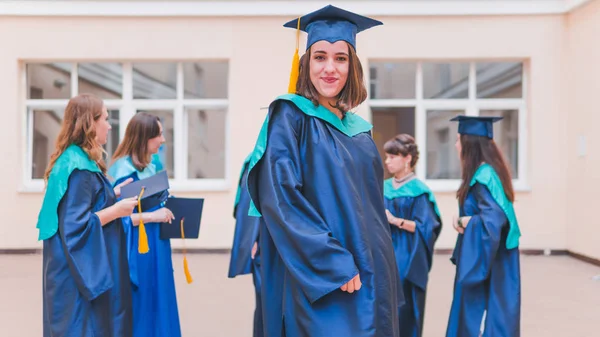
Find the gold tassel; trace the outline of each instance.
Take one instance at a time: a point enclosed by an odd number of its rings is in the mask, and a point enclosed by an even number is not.
[[[184,257],[183,258],[183,263],[184,273],[186,278],[186,282],[190,285],[193,281],[191,274],[189,270],[188,262],[186,256],[185,240],[184,229],[184,218],[182,218],[180,222],[181,235],[182,239],[183,253]]]
[[[141,200],[144,193],[145,187],[142,187],[141,191],[138,197],[138,213],[140,216],[138,230],[139,228],[138,239],[138,252],[141,254],[145,254],[149,252],[149,248],[147,235],[142,217],[142,213]]]
[[[296,44],[295,53],[294,53],[292,65],[290,77],[288,89],[288,93],[292,94],[296,94],[296,88],[299,75],[299,49],[300,27],[300,18],[298,18],[297,29]]]

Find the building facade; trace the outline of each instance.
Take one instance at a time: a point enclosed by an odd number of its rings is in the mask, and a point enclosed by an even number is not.
[[[232,209],[241,162],[251,150],[272,99],[286,91],[296,32],[282,27],[283,22],[328,4],[320,1],[245,1],[184,1],[167,3],[155,1],[33,1],[0,3],[0,97],[4,130],[0,138],[4,143],[0,203],[4,220],[0,226],[0,249],[40,249],[35,225],[43,194],[43,176],[69,97],[88,91],[104,98],[114,128],[105,150],[110,154],[117,147],[129,119],[140,110],[154,113],[162,119],[166,141],[160,155],[170,175],[173,195],[206,198],[199,240],[186,244],[195,248],[218,249],[231,247],[233,228]],[[457,211],[455,195],[461,174],[454,144],[458,126],[447,121],[456,114],[504,116],[504,121],[495,125],[496,139],[511,167],[517,196],[516,209],[523,234],[521,246],[526,249],[568,250],[600,260],[600,223],[592,209],[600,186],[600,135],[593,127],[600,124],[593,97],[600,92],[600,1],[348,1],[332,2],[338,6],[380,19],[385,25],[358,35],[357,51],[363,66],[370,98],[355,111],[374,124],[373,135],[379,147],[397,133],[415,134],[421,153],[416,173],[435,191],[445,223],[437,248],[452,248],[456,237],[450,221]]]

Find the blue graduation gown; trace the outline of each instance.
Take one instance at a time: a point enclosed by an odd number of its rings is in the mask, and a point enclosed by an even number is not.
[[[181,333],[176,294],[170,240],[160,240],[160,223],[144,223],[148,239],[149,252],[145,254],[138,253],[138,243],[139,231],[138,226],[133,226],[130,218],[126,218],[124,225],[127,236],[127,245],[130,269],[129,271],[133,293],[133,321],[134,325],[133,336],[138,337],[180,337]],[[116,179],[115,186],[130,177],[135,181],[148,177],[156,173],[152,163],[143,172],[133,171],[129,157],[118,159],[109,169],[109,175]],[[164,203],[155,204],[159,198],[149,198],[148,202],[142,201],[142,212],[151,212],[164,206]],[[138,213],[136,207],[133,213]]]
[[[261,300],[260,289],[260,264],[258,256],[252,259],[251,252],[253,245],[258,239],[258,234],[260,218],[249,216],[248,211],[250,202],[250,198],[247,192],[246,182],[248,170],[248,160],[243,165],[238,187],[238,198],[234,206],[234,216],[236,222],[228,275],[229,278],[252,273],[255,291],[256,306],[254,316],[254,337],[263,337]]]
[[[265,335],[271,337],[322,336],[385,337],[398,335],[398,310],[402,295],[394,258],[390,230],[385,214],[382,186],[383,170],[380,156],[368,130],[356,132],[356,125],[364,124],[360,117],[348,114],[341,120],[321,106],[311,111],[311,101],[292,95],[276,101],[272,104],[255,150],[261,156],[249,173],[248,188],[256,208],[262,215],[259,235],[262,284],[262,300]],[[339,289],[359,273],[363,288],[351,294]]]
[[[405,303],[401,308],[399,313],[400,337],[421,337],[422,333],[425,310],[426,291],[428,280],[428,275],[431,268],[434,246],[441,229],[441,221],[439,216],[436,212],[437,208],[426,192],[417,196],[403,196],[392,198],[385,197],[385,207],[396,217],[414,221],[417,229],[412,233],[391,225],[392,238],[397,265],[403,287]],[[391,180],[385,182],[391,184]]]
[[[510,225],[506,214],[496,201],[486,186],[476,182],[470,189],[466,199],[460,210],[460,216],[472,216],[463,234],[458,236],[452,259],[456,266],[454,294],[446,336],[451,337],[478,336],[483,315],[486,310],[484,337],[492,337],[499,336],[520,337],[520,300],[521,296],[519,248],[508,249],[506,245]]]
[[[120,218],[102,226],[98,217],[94,213],[112,205],[117,201],[110,183],[102,173],[83,170],[73,170],[68,179],[68,187],[58,206],[58,231],[51,237],[43,241],[43,336],[88,337],[96,336],[117,337],[132,337],[132,303],[129,282],[125,235]]]

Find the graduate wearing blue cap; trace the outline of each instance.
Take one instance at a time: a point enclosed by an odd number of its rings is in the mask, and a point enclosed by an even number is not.
[[[460,215],[454,222],[454,227],[459,233],[452,260],[456,267],[454,294],[446,337],[479,336],[482,320],[485,316],[483,336],[520,336],[520,299],[521,295],[520,280],[519,243],[520,231],[513,206],[514,193],[509,169],[499,149],[493,139],[493,123],[502,119],[499,117],[456,116],[452,121],[457,121],[459,136],[456,146],[460,156],[462,169],[462,182],[457,193]]]
[[[398,310],[403,300],[383,199],[383,164],[371,135],[372,125],[350,111],[367,98],[362,68],[356,54],[356,34],[382,23],[332,6],[327,6],[319,10],[289,22],[284,26],[308,33],[307,49],[301,60],[295,53],[288,95],[280,96],[272,103],[249,161],[248,189],[251,199],[249,215],[262,216],[259,236],[262,282],[263,319],[265,336],[312,337],[350,336],[365,337],[399,336]]]

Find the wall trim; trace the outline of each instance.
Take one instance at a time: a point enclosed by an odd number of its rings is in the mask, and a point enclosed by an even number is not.
[[[527,256],[537,256],[541,255],[560,256],[569,256],[575,259],[600,267],[600,260],[567,250],[558,249],[556,250],[534,249],[521,249],[521,254]],[[185,250],[187,254],[230,254],[231,249],[225,248],[193,248]],[[34,255],[42,253],[42,249],[0,249],[0,255]],[[449,255],[452,253],[452,249],[435,249],[435,255]],[[180,254],[184,251],[180,248],[173,248],[172,252],[176,254]]]
[[[0,16],[68,16],[91,17],[193,17],[238,16],[248,17],[257,16],[298,16],[317,9],[328,3],[319,1],[285,1],[281,0],[263,1],[171,1],[167,2],[149,1],[71,1],[60,0],[52,1],[12,1],[0,1]],[[493,1],[457,0],[421,0],[387,1],[380,0],[366,1],[331,1],[331,4],[365,15],[376,16],[458,16],[481,15],[539,15],[566,14],[592,0],[539,0],[517,1],[503,0]]]
[[[568,250],[568,255],[571,257],[581,261],[584,262],[600,267],[600,259],[597,259],[593,258],[577,253],[569,251]]]

